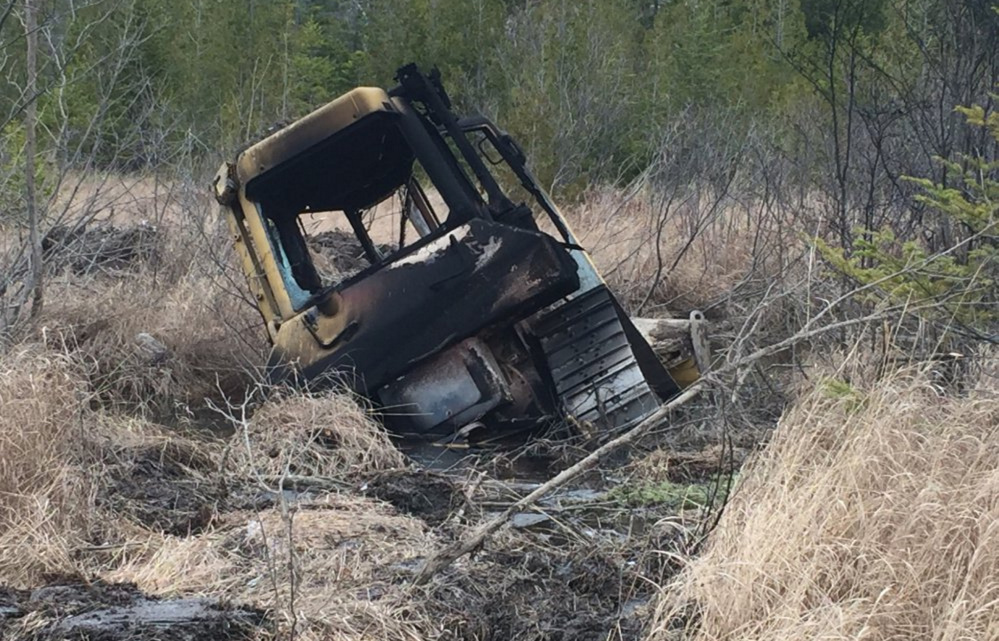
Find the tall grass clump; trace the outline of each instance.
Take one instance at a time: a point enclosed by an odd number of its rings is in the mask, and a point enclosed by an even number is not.
[[[232,459],[235,469],[248,476],[278,477],[285,475],[348,478],[405,466],[405,458],[391,442],[385,430],[355,398],[347,394],[330,391],[271,398],[258,408],[250,419],[244,421],[234,413],[231,417],[237,430],[234,440]]]
[[[961,393],[945,392],[932,383],[931,372],[904,373],[855,387],[841,379],[825,379],[785,414],[770,444],[748,468],[703,557],[696,559],[661,603],[650,639],[656,641],[680,634],[695,640],[887,639],[989,639],[999,635],[999,412],[999,384],[993,368]]]
[[[66,356],[27,345],[0,355],[0,584],[27,586],[46,574],[71,572],[74,566],[70,553],[85,534],[95,487],[83,470],[78,456],[83,417],[86,407],[86,383]]]

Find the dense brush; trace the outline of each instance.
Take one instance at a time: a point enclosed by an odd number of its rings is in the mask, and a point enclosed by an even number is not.
[[[783,418],[771,444],[750,466],[705,555],[693,562],[670,598],[663,598],[652,640],[670,639],[684,619],[689,638],[700,640],[911,639],[989,639],[999,634],[999,608],[995,608],[999,579],[999,382],[985,373],[961,395],[946,393],[932,383],[932,372],[905,373],[855,388],[840,378],[824,379]]]
[[[86,396],[86,383],[65,356],[33,347],[24,347],[0,356],[0,508],[0,582],[10,585],[29,585],[45,574],[71,572],[74,567],[70,551],[82,540],[91,517],[93,482],[84,472],[79,450]]]

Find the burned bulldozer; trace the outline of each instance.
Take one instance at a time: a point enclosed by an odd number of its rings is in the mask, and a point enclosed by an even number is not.
[[[215,179],[215,194],[230,225],[236,251],[273,346],[273,366],[279,372],[308,380],[333,378],[370,400],[393,431],[432,435],[500,434],[548,422],[569,423],[587,431],[623,427],[649,415],[680,389],[608,289],[562,215],[529,171],[524,153],[514,140],[484,117],[456,117],[436,70],[428,75],[411,65],[399,69],[394,89],[358,87],[242,152],[233,164],[224,164]],[[356,273],[325,274],[309,243],[312,234],[350,233],[367,265]]]

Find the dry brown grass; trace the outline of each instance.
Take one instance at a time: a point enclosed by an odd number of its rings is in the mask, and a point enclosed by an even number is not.
[[[237,330],[253,321],[252,313],[240,305],[205,253],[219,227],[182,219],[181,194],[140,199],[128,190],[107,197],[89,192],[77,198],[86,212],[120,213],[112,223],[133,228],[139,218],[152,223],[137,234],[117,235],[106,227],[82,247],[75,244],[54,257],[48,269],[45,308],[33,333],[0,348],[0,585],[35,587],[54,575],[94,575],[119,562],[118,551],[143,544],[150,532],[128,514],[119,513],[114,483],[130,484],[126,473],[141,457],[163,459],[175,451],[201,452],[205,445],[170,435],[141,417],[156,414],[184,417],[206,397],[237,393],[252,377],[243,366],[255,354]],[[165,347],[162,353],[153,353],[136,337],[144,331]],[[122,237],[150,245],[122,248]],[[173,226],[156,226],[168,217]],[[132,216],[120,217],[123,206]]]
[[[458,516],[437,527],[359,493],[364,476],[406,465],[379,425],[351,397],[335,393],[282,395],[274,390],[245,417],[233,416],[236,432],[225,445],[170,432],[149,420],[162,412],[177,418],[210,398],[242,403],[242,389],[255,383],[245,364],[261,360],[259,319],[235,297],[243,282],[225,283],[193,230],[171,225],[158,258],[116,274],[52,274],[42,326],[32,341],[0,356],[0,584],[37,588],[53,573],[136,582],[143,591],[162,596],[203,595],[268,609],[280,634],[305,639],[416,639],[442,637],[452,628],[471,639],[530,629],[542,636],[554,622],[570,635],[605,623],[628,598],[621,583],[636,555],[582,537],[571,550],[544,549],[530,532],[507,532],[422,591],[407,586],[417,564],[462,522]],[[921,377],[909,374],[868,392],[826,383],[787,414],[773,445],[753,467],[703,559],[696,561],[670,598],[661,601],[653,639],[669,638],[678,619],[698,639],[887,638],[984,638],[997,634],[991,606],[996,583],[997,449],[992,443],[997,419],[995,379],[986,379],[963,399],[946,396]],[[665,221],[661,259],[678,265],[650,290],[650,277],[658,262],[652,242],[657,214],[649,201],[621,204],[618,194],[597,193],[572,217],[605,273],[634,307],[648,297],[648,312],[704,306],[746,280],[782,269],[781,259],[762,253],[754,227],[738,208],[723,211],[688,243],[695,206]],[[706,450],[701,458],[661,457],[635,466],[635,472],[659,481],[715,464],[718,452]],[[307,477],[303,495],[277,492],[282,477]],[[153,356],[135,338],[147,332],[166,348]],[[199,503],[177,506],[175,498],[203,491]],[[652,557],[666,546],[648,545]]]
[[[901,374],[857,387],[831,377],[821,382],[785,415],[769,447],[751,464],[705,554],[693,563],[673,592],[661,602],[652,639],[690,638],[700,640],[872,639],[990,639],[999,636],[999,447],[999,381],[994,368],[962,395],[942,392],[925,372]]]
[[[0,356],[0,582],[16,585],[29,585],[45,574],[73,572],[75,566],[70,553],[84,538],[91,515],[94,487],[82,468],[79,451],[83,414],[86,410],[87,384],[65,356],[35,347],[19,348]]]
[[[81,271],[71,260],[49,274],[45,308],[36,332],[0,355],[0,586],[35,588],[64,576],[136,582],[154,596],[206,595],[268,609],[281,635],[297,629],[300,639],[419,639],[435,625],[403,589],[404,579],[437,542],[427,524],[378,500],[329,491],[329,485],[297,497],[280,495],[276,476],[339,478],[346,487],[371,473],[406,465],[379,425],[350,397],[332,392],[283,396],[275,390],[250,409],[248,421],[227,442],[204,440],[153,423],[161,415],[172,422],[226,399],[240,404],[246,391],[258,385],[249,364],[265,361],[259,317],[239,299],[243,277],[232,272],[228,281],[218,269],[230,252],[212,256],[212,244],[222,247],[229,241],[216,225],[205,236],[173,207],[157,221],[162,234],[157,250],[123,265]],[[138,334],[149,334],[165,349],[151,353]]]
[[[366,474],[405,466],[405,458],[391,442],[383,427],[350,395],[334,392],[309,395],[305,394],[273,399],[261,406],[245,424],[238,422],[232,457],[236,469],[245,476],[279,477],[283,475],[299,475],[316,477],[359,478]]]
[[[349,397],[335,394],[282,398],[265,401],[245,433],[231,437],[236,452],[249,438],[254,456],[223,455],[222,443],[191,439],[134,416],[111,413],[97,403],[73,353],[60,354],[33,343],[0,356],[0,576],[0,586],[35,588],[56,577],[73,576],[135,582],[146,593],[162,596],[202,595],[267,609],[281,634],[297,629],[299,639],[421,639],[435,624],[406,590],[404,581],[438,541],[423,520],[400,514],[386,503],[352,494],[321,492],[255,510],[226,508],[212,517],[209,525],[195,534],[170,535],[159,529],[169,517],[184,516],[184,506],[173,505],[169,491],[194,492],[222,473],[234,502],[246,502],[264,489],[268,473],[347,478],[403,465],[403,458],[368,414]]]
[[[422,521],[395,513],[391,508],[375,500],[331,494],[322,498],[256,512],[231,512],[215,531],[188,538],[166,537],[105,577],[113,581],[134,581],[144,591],[165,596],[204,595],[270,609],[282,632],[297,630],[299,639],[384,639],[397,641],[421,639],[434,624],[411,601],[399,578],[410,575],[416,562],[438,543]]]
[[[163,510],[158,504],[171,499],[154,494],[173,482],[179,491],[198,490],[197,476],[178,478],[176,471],[197,468],[211,472],[217,469],[221,445],[189,439],[135,416],[116,414],[101,407],[80,364],[71,353],[58,353],[37,344],[24,344],[0,356],[0,568],[0,586],[35,587],[53,576],[88,576],[118,564],[118,551],[144,545],[151,532],[147,528],[168,523],[170,515],[183,521],[183,509]],[[165,465],[176,478],[160,479],[155,474]]]
[[[158,218],[158,246],[132,260],[81,270],[80,261],[65,260],[49,273],[45,308],[36,332],[0,356],[0,586],[34,588],[63,575],[114,581],[133,580],[151,594],[166,596],[202,594],[268,609],[282,634],[297,629],[300,638],[415,639],[433,625],[404,595],[397,575],[411,573],[413,561],[437,543],[425,523],[372,498],[319,491],[283,504],[275,477],[287,475],[357,480],[363,475],[406,465],[378,424],[351,397],[333,393],[286,396],[269,389],[270,398],[251,408],[249,421],[226,444],[184,435],[150,422],[154,417],[182,418],[225,399],[241,404],[243,394],[257,385],[250,364],[264,362],[259,317],[239,299],[242,276],[219,272],[229,254],[213,255],[211,246],[229,242],[218,226],[187,225],[173,204]],[[149,198],[143,218],[155,216],[161,205]],[[151,352],[144,332],[163,348]]]
[[[581,243],[591,254],[598,268],[618,295],[634,310],[644,304],[643,313],[683,313],[717,304],[746,279],[774,278],[781,275],[801,241],[784,229],[774,213],[765,211],[756,202],[744,203],[729,198],[717,204],[703,194],[692,193],[664,206],[646,189],[631,196],[612,189],[591,190],[582,202],[566,212]]]

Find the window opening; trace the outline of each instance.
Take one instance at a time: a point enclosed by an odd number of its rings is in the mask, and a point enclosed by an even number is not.
[[[401,251],[435,232],[447,218],[448,208],[436,190],[424,188],[416,175],[412,175],[386,198],[369,208],[350,211],[304,211],[297,213],[274,212],[276,208],[255,204],[267,228],[268,236],[284,286],[295,310],[301,310],[308,306],[316,296],[340,285],[374,266],[390,262]],[[423,173],[418,164],[414,162],[414,174]]]
[[[485,162],[492,165],[491,172],[495,180],[514,203],[520,203],[505,216],[507,223],[542,231],[561,240],[566,246],[576,247],[577,243],[552,202],[533,177],[524,162],[523,153],[512,139],[498,130],[486,118],[476,117],[462,121],[463,131]],[[531,216],[532,211],[538,216]],[[541,216],[541,211],[548,215]]]

